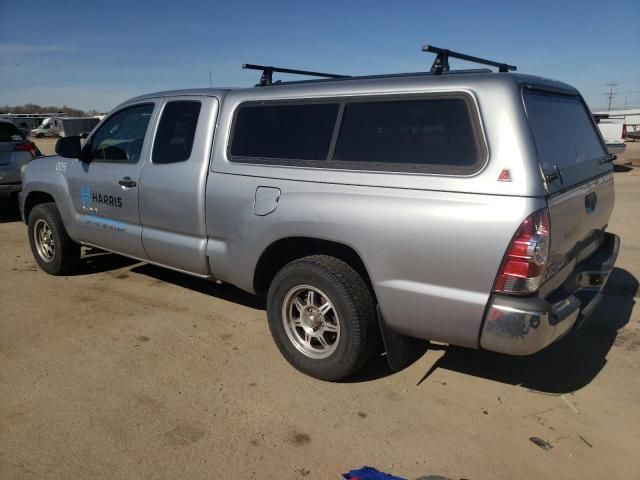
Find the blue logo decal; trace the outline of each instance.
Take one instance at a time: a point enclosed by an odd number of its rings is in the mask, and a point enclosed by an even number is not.
[[[88,206],[91,202],[91,188],[89,187],[81,186],[80,191],[81,198],[81,202],[83,206]]]

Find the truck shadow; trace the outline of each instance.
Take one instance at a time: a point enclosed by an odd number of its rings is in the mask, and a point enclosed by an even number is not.
[[[17,198],[14,196],[9,197],[0,197],[0,223],[6,223],[17,222],[22,221],[19,209]]]
[[[91,247],[83,247],[83,252],[81,261],[78,267],[71,275],[76,276],[86,275],[106,272],[134,265],[141,262],[139,261]]]
[[[638,281],[632,274],[622,268],[614,268],[604,292],[604,296],[593,314],[582,327],[537,354],[524,357],[509,356],[486,351],[425,343],[416,347],[411,358],[410,365],[420,359],[428,349],[445,351],[444,355],[435,362],[416,384],[419,385],[428,380],[429,376],[439,368],[484,378],[551,394],[561,394],[578,390],[589,384],[599,373],[606,364],[606,356],[614,344],[631,350],[640,348],[640,336],[627,335],[619,336],[618,331],[629,322],[638,290]],[[220,284],[98,250],[93,250],[84,260],[78,274],[87,274],[108,271],[130,266],[129,272],[143,275],[206,295],[215,297],[258,310],[265,310],[265,301],[261,298],[243,291],[229,284]],[[342,382],[353,383],[373,381],[393,374],[381,347],[363,369]]]
[[[614,172],[620,173],[621,172],[628,172],[634,169],[632,166],[623,164],[614,164],[613,166]]]
[[[540,352],[527,357],[515,357],[489,352],[450,346],[444,347],[445,353],[419,381],[418,385],[425,381],[436,369],[444,369],[523,387],[529,389],[552,394],[562,394],[578,390],[589,384],[599,373],[606,364],[606,357],[613,345],[624,346],[628,349],[637,349],[640,344],[640,338],[618,337],[618,331],[629,322],[634,304],[634,298],[638,290],[638,280],[625,269],[615,268],[612,273],[605,289],[603,298],[592,315],[581,328],[568,334],[564,338]]]
[[[266,305],[264,299],[251,294],[229,284],[217,283],[146,263],[96,248],[92,247],[86,247],[80,265],[72,275],[86,275],[112,271],[127,267],[131,267],[127,271],[139,274],[197,292],[260,310],[266,310]]]
[[[152,278],[207,295],[242,305],[247,307],[259,310],[266,310],[266,305],[264,300],[229,284],[222,283],[218,283],[184,274],[149,264],[142,263],[129,270],[133,273],[141,274]]]

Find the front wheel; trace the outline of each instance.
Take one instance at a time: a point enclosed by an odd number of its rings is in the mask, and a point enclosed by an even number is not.
[[[274,278],[269,289],[267,301],[267,310],[270,329],[275,342],[286,360],[297,369],[315,378],[331,381],[340,380],[352,374],[364,365],[378,346],[379,336],[374,298],[366,282],[351,266],[336,258],[323,255],[315,255],[296,260],[283,267]]]
[[[69,237],[65,229],[57,207],[54,203],[44,203],[35,206],[28,216],[28,231],[30,246],[34,257],[42,270],[52,275],[65,275],[72,272],[78,264],[80,259],[80,246]]]

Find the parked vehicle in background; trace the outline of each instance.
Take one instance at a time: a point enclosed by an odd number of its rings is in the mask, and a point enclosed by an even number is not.
[[[537,352],[582,324],[598,303],[618,253],[619,237],[606,231],[615,200],[611,159],[580,93],[567,84],[533,76],[507,73],[515,67],[432,47],[424,47],[438,55],[430,73],[349,77],[250,65],[263,72],[259,85],[253,88],[170,91],[136,97],[116,107],[81,145],[79,136],[58,139],[57,156],[31,162],[23,171],[24,188],[20,204],[33,254],[43,271],[65,276],[78,265],[82,245],[93,246],[203,278],[230,283],[266,298],[270,331],[281,353],[294,367],[316,378],[338,381],[364,366],[383,338],[390,365],[399,366],[409,336],[521,356]],[[501,70],[449,71],[449,56],[491,65]],[[329,77],[323,80],[274,83],[271,76],[277,72]]]
[[[24,133],[28,136],[32,129],[36,128],[41,125],[45,118],[54,115],[50,114],[27,114],[5,113],[1,113],[0,117],[11,121]]]
[[[22,186],[21,175],[21,167],[40,154],[35,144],[27,139],[25,134],[18,129],[11,121],[4,119],[0,119],[0,196],[6,196],[20,191]]]
[[[60,124],[58,133],[60,137],[77,136],[90,133],[100,121],[100,119],[96,117],[64,117],[60,119],[59,118]]]
[[[43,121],[39,126],[31,130],[30,136],[38,138],[49,137],[54,137],[58,135],[57,120],[60,117],[46,117]]]
[[[621,153],[625,151],[626,147],[627,126],[623,120],[612,118],[608,118],[608,115],[604,114],[594,114],[599,130],[606,144],[608,151],[613,154]]]
[[[615,109],[603,111],[597,111],[593,113],[597,117],[621,120],[626,126],[626,140],[629,141],[629,140],[633,141],[640,140],[640,108],[626,108],[624,109]]]
[[[42,119],[34,118],[14,117],[12,118],[8,118],[8,120],[12,121],[25,135],[29,136],[32,129],[37,127],[41,123]]]
[[[51,117],[45,119],[39,127],[31,131],[31,135],[37,138],[55,136],[65,137],[68,136],[78,136],[84,133],[89,133],[101,120],[96,117]]]

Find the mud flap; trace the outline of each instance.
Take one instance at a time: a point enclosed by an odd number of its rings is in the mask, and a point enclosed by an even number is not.
[[[387,360],[390,368],[395,371],[401,370],[414,362],[423,355],[429,345],[428,341],[402,335],[391,331],[386,325],[379,306],[377,306],[377,316],[386,352]]]

